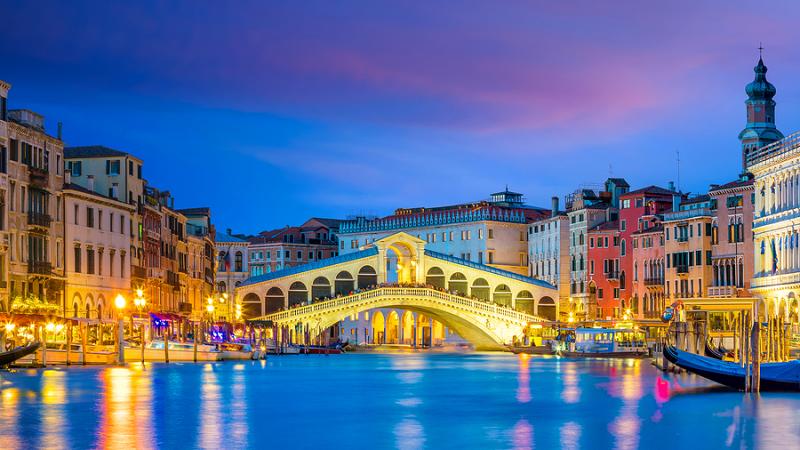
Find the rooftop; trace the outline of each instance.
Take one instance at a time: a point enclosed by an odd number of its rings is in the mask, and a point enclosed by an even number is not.
[[[668,189],[653,185],[651,185],[646,187],[634,190],[621,195],[620,198],[627,197],[642,194],[665,195],[675,195],[679,194],[678,192]]]
[[[64,150],[65,159],[88,158],[111,157],[121,157],[130,156],[130,154],[122,151],[99,145],[93,145],[89,146],[80,146],[66,147]]]

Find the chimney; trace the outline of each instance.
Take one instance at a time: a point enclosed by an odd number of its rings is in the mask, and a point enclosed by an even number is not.
[[[553,196],[551,199],[551,217],[555,217],[558,215],[559,209],[559,200],[557,196]]]
[[[64,184],[70,184],[71,182],[71,171],[69,170],[65,170],[64,173]]]
[[[673,181],[669,181],[668,184],[668,188],[670,191],[674,191],[675,189],[675,185]]]
[[[92,175],[87,175],[87,189],[93,192],[94,192],[94,176]]]
[[[62,138],[63,124],[62,122],[58,122],[57,127],[57,139],[59,140],[63,140]]]

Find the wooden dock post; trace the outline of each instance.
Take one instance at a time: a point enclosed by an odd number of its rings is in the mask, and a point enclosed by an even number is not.
[[[66,328],[66,360],[65,364],[70,367],[71,361],[72,333],[72,320],[68,320]]]
[[[197,363],[198,342],[197,329],[197,325],[194,323],[192,323],[193,341],[193,362]]]
[[[81,335],[82,345],[82,362],[81,360],[82,365],[86,365],[87,361],[86,354],[87,356],[88,339],[88,335],[89,323],[79,325],[82,331]]]
[[[164,343],[165,363],[169,363],[169,353],[168,349],[169,343],[169,327],[165,327],[163,335],[164,341]]]

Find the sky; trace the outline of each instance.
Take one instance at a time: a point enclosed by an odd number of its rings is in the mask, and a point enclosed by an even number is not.
[[[10,83],[9,108],[28,108],[45,115],[49,133],[62,121],[66,145],[105,145],[142,157],[147,182],[173,193],[177,207],[209,206],[217,228],[249,233],[301,223],[310,217],[346,218],[357,215],[388,215],[398,207],[437,206],[480,200],[505,187],[524,194],[529,204],[548,207],[551,195],[562,197],[580,186],[602,183],[609,175],[625,178],[633,188],[676,182],[682,190],[695,193],[736,178],[742,168],[738,135],[745,124],[744,86],[751,81],[761,42],[769,80],[777,87],[776,126],[788,135],[800,127],[800,39],[800,1],[740,1],[502,1],[392,2],[376,1],[161,1],[5,0],[0,8],[0,79]]]

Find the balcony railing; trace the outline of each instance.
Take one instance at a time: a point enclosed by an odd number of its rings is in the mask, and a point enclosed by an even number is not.
[[[683,235],[685,236],[678,236],[676,239],[677,242],[679,242],[683,243],[688,242],[688,236]]]
[[[47,214],[32,212],[28,212],[28,225],[44,227],[50,227],[52,220],[51,216]]]
[[[619,272],[617,271],[609,271],[604,273],[604,275],[607,280],[618,280],[619,278]]]
[[[50,262],[38,261],[28,261],[28,274],[45,275],[50,275],[52,272],[52,265]]]
[[[656,277],[654,278],[645,278],[644,281],[645,286],[654,286],[663,285],[664,283],[664,279],[660,277]]]
[[[134,278],[138,278],[143,279],[147,278],[147,269],[143,267],[133,265],[135,266],[131,266],[131,276]]]
[[[687,274],[689,271],[688,265],[683,264],[675,265],[677,273],[682,274]]]
[[[664,214],[664,221],[672,221],[685,220],[698,217],[709,217],[713,216],[712,211],[708,208],[696,208],[694,209],[684,210],[682,211],[668,212]]]
[[[737,297],[737,290],[736,286],[710,286],[708,289],[708,297]]]
[[[46,186],[48,181],[48,172],[43,169],[29,166],[29,179],[31,183],[37,186]]]
[[[191,313],[193,309],[191,303],[185,302],[180,302],[178,305],[178,311],[182,313]]]

